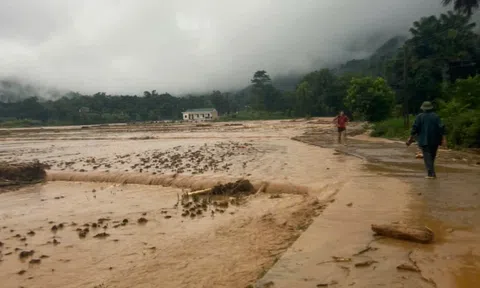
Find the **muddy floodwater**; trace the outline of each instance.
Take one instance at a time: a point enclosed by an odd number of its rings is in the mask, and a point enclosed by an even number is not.
[[[354,124],[349,131],[348,146],[336,146],[330,119],[241,122],[236,123],[123,125],[0,130],[0,161],[21,162],[37,159],[49,166],[46,183],[0,192],[0,287],[320,287],[477,287],[480,282],[480,199],[480,163],[476,155],[440,150],[438,180],[429,182],[423,179],[422,161],[415,158],[416,147],[405,148],[401,143],[367,137],[361,124]],[[214,200],[190,199],[188,205],[180,201],[183,194],[246,178],[253,184],[255,193],[246,196],[238,203],[227,197],[227,205],[220,206]],[[426,225],[436,233],[433,244],[418,244],[397,240],[374,237],[369,225],[399,222],[409,225]],[[415,267],[413,272],[396,268],[403,264]]]

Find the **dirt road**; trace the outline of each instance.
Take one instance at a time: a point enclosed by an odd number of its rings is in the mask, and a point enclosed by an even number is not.
[[[271,121],[225,124],[167,124],[81,128],[77,127],[1,131],[0,136],[0,161],[27,161],[35,158],[50,165],[47,183],[0,194],[0,242],[0,278],[6,287],[244,287],[256,285],[260,287],[314,287],[325,284],[335,287],[368,287],[433,287],[433,281],[440,287],[466,287],[477,278],[478,240],[475,225],[479,220],[477,196],[478,170],[473,159],[444,162],[455,164],[441,167],[439,181],[429,185],[417,176],[421,167],[410,151],[393,143],[377,143],[364,139],[351,141],[348,147],[335,147],[328,118],[311,121]],[[194,217],[185,217],[176,202],[182,193],[211,187],[220,182],[229,182],[240,178],[248,178],[261,193],[247,197],[244,203],[226,208],[210,207]],[[428,224],[440,238],[433,245],[421,246],[384,239],[372,242],[371,223],[392,221]],[[422,273],[396,271],[396,266],[415,260]],[[360,270],[353,264],[371,259],[376,263]],[[332,256],[352,258],[351,263],[330,262]],[[369,244],[375,249],[354,256]],[[452,188],[462,193],[462,197],[453,197]]]

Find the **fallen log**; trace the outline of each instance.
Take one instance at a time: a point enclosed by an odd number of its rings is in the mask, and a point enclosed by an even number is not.
[[[371,228],[376,234],[387,237],[392,238],[409,241],[427,244],[432,242],[434,238],[434,232],[427,227],[411,227],[404,225],[398,224],[394,224],[378,225],[372,224]]]

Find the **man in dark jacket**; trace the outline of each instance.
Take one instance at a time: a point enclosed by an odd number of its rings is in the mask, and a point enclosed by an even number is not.
[[[426,178],[431,179],[435,179],[436,175],[434,167],[434,163],[439,145],[446,145],[445,132],[445,128],[437,114],[433,113],[433,104],[427,101],[422,104],[421,109],[423,112],[417,116],[411,130],[411,135],[407,142],[406,141],[407,146],[414,142],[414,137],[417,137],[418,146],[421,148],[426,169],[428,174]]]

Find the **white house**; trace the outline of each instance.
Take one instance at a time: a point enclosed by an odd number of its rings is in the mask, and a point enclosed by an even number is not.
[[[203,108],[199,109],[190,109],[184,112],[182,112],[183,117],[182,117],[184,121],[206,121],[218,119],[218,113],[216,109],[212,108]]]

